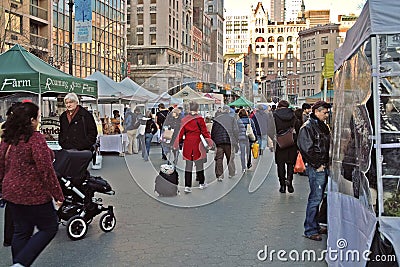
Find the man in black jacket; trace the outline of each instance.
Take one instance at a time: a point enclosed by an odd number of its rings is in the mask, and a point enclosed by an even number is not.
[[[97,127],[94,119],[92,114],[79,104],[79,99],[75,93],[68,93],[64,98],[64,102],[66,106],[66,111],[62,113],[59,119],[60,124],[59,141],[60,146],[64,149],[91,150],[97,139]]]
[[[239,129],[237,124],[236,119],[229,114],[230,110],[230,106],[224,106],[221,115],[215,118],[213,124],[211,132],[211,137],[214,142],[216,146],[215,161],[215,170],[217,181],[222,181],[223,177],[223,160],[225,154],[228,164],[229,178],[233,177],[236,173],[234,161],[235,149],[238,145],[238,141]]]
[[[304,162],[308,163],[308,174],[310,187],[310,191],[308,200],[304,225],[305,229],[304,236],[312,240],[321,241],[322,237],[319,235],[326,233],[326,228],[321,228],[318,223],[317,218],[318,209],[323,197],[327,181],[329,160],[330,133],[330,129],[325,123],[326,119],[328,118],[330,105],[324,101],[317,101],[312,107],[312,112],[309,119],[304,123],[300,130],[297,141],[298,147],[303,158]]]

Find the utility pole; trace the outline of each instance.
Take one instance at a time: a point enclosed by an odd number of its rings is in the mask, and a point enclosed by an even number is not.
[[[74,4],[73,0],[69,0],[68,4],[69,8],[69,74],[72,75],[73,75],[73,52],[72,47],[73,41],[72,37],[73,27],[73,21],[72,17],[73,13],[73,8]]]

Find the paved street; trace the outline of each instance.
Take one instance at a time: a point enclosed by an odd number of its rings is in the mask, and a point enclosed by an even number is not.
[[[103,233],[98,226],[99,215],[94,219],[84,240],[70,241],[63,226],[47,249],[42,253],[33,266],[268,266],[326,266],[326,262],[295,262],[289,259],[289,251],[294,258],[295,250],[301,255],[303,250],[315,250],[317,257],[326,246],[326,236],[323,242],[315,242],[302,237],[306,203],[308,195],[308,182],[306,177],[296,175],[294,181],[295,192],[291,194],[282,194],[278,192],[278,181],[274,163],[267,176],[273,153],[267,153],[261,157],[258,167],[255,160],[251,170],[243,175],[239,174],[230,180],[226,171],[224,182],[215,182],[212,152],[207,164],[206,176],[209,187],[203,191],[195,187],[192,194],[185,194],[182,187],[180,196],[169,198],[158,198],[153,191],[156,172],[162,161],[159,146],[151,147],[150,162],[144,162],[140,155],[128,155],[124,158],[114,154],[104,154],[102,170],[91,170],[92,174],[101,176],[109,181],[116,192],[116,196],[96,195],[103,198],[104,205],[114,204],[117,221],[117,227],[111,233]],[[269,254],[272,250],[285,250],[288,261],[279,261],[276,251],[273,255],[273,260],[260,261],[256,255],[267,246]],[[10,248],[0,247],[0,266],[11,266],[11,257]],[[238,154],[235,159],[238,172],[241,171]],[[3,209],[0,209],[0,225],[3,226]],[[184,184],[184,176],[180,170],[180,185]],[[267,174],[266,179],[256,191],[257,186]],[[0,237],[3,241],[3,234],[1,230]],[[259,257],[265,257],[263,252]]]

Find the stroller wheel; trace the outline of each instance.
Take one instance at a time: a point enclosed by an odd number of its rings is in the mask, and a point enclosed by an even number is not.
[[[88,226],[86,222],[81,216],[77,215],[75,215],[68,220],[67,225],[67,234],[70,239],[74,241],[82,239],[86,235],[88,230]]]
[[[102,231],[106,232],[110,232],[111,231],[115,228],[116,224],[116,219],[114,215],[109,213],[106,213],[102,215],[99,222],[99,225]]]

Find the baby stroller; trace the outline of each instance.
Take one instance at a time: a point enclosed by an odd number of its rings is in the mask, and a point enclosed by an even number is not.
[[[106,212],[101,216],[99,224],[102,231],[109,232],[113,230],[116,224],[116,219],[113,210],[113,206],[104,207],[102,203],[102,199],[94,197],[94,193],[98,192],[110,195],[114,195],[115,193],[107,182],[100,177],[91,176],[87,169],[89,164],[93,157],[92,151],[61,150],[56,152],[56,159],[53,165],[62,188],[66,200],[57,212],[61,223],[67,227],[67,235],[72,240],[78,240],[84,238],[88,229],[88,225],[92,222],[93,218],[103,212]]]

